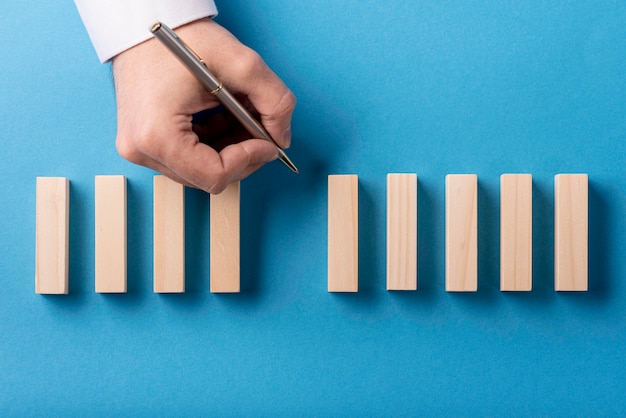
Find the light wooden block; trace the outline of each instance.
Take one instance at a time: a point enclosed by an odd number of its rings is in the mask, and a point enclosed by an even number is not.
[[[99,293],[125,293],[127,289],[127,209],[126,178],[122,176],[95,176],[95,290]]]
[[[185,260],[184,253],[185,249],[184,196],[184,186],[164,176],[154,176],[154,292],[161,293],[182,293],[185,289]]]
[[[417,174],[387,174],[387,181],[387,290],[417,290]]]
[[[477,176],[473,174],[454,174],[446,176],[446,292],[468,292],[477,290]]]
[[[37,177],[36,182],[36,256],[35,279],[35,291],[39,294],[68,294],[69,230],[69,179],[60,177]]]
[[[500,183],[501,191],[500,197],[501,201],[500,273],[500,291],[532,291],[532,176],[528,174],[502,174]]]
[[[560,174],[555,177],[555,290],[560,291],[588,291],[588,174]]]
[[[328,180],[328,292],[358,292],[358,175],[329,175]]]
[[[210,196],[210,292],[215,293],[235,293],[240,292],[240,182],[230,184],[222,193]]]

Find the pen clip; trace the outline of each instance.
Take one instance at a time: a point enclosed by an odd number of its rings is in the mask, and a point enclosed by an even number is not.
[[[193,54],[198,61],[203,65],[208,68],[206,64],[200,55],[183,40],[177,36],[178,41]]]
[[[169,35],[172,41],[179,43],[181,47],[188,50],[204,67],[208,68],[202,57],[173,31],[167,26],[158,21],[151,26],[150,30],[156,37],[159,30],[162,30]]]
[[[184,51],[185,58],[182,60],[196,61],[193,65],[205,67],[206,75],[210,78],[213,85],[205,85],[211,95],[216,96],[223,88],[223,84],[211,74],[203,58],[189,45],[167,26],[160,22],[156,22],[151,27],[150,31],[158,38],[171,48],[175,44],[180,50]],[[167,42],[163,40],[167,38]],[[165,35],[165,38],[160,37]]]
[[[199,54],[184,41],[179,37],[177,35],[177,40],[194,55],[194,56],[204,67],[208,69],[207,65]],[[214,96],[216,95],[223,89],[223,85],[221,81],[219,81],[219,85],[214,89],[209,91],[210,94]]]

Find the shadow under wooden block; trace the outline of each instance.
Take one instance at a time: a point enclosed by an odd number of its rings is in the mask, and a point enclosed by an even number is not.
[[[473,174],[451,174],[446,177],[446,292],[472,292],[477,291],[477,176]]]
[[[184,212],[184,186],[164,176],[154,176],[154,293],[182,293],[185,289],[185,255]]]
[[[60,177],[37,177],[36,182],[36,246],[35,291],[39,294],[68,294],[69,240],[69,179]]]
[[[501,193],[500,200],[500,291],[532,291],[532,176],[528,174],[502,174],[500,188]]]
[[[389,173],[387,177],[387,266],[387,290],[417,290],[417,174],[395,174]]]
[[[240,182],[230,183],[222,193],[215,195],[210,195],[210,292],[215,293],[240,293]]]
[[[99,293],[126,293],[127,289],[127,197],[126,178],[122,176],[95,176],[95,290]]]
[[[588,174],[560,174],[555,176],[555,267],[555,291],[588,291]]]
[[[358,292],[358,175],[328,175],[328,292]]]

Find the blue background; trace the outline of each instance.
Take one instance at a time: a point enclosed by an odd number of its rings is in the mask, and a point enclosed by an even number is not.
[[[626,415],[626,284],[625,163],[626,123],[626,6],[623,1],[326,1],[233,0],[218,2],[220,22],[258,51],[299,97],[293,123],[294,139],[290,155],[302,172],[298,177],[274,162],[242,183],[242,294],[209,294],[208,198],[203,192],[187,190],[187,293],[161,296],[152,292],[152,172],[124,161],[115,151],[115,105],[110,67],[99,64],[72,1],[57,0],[42,2],[4,2],[0,16],[0,136],[3,160],[0,171],[0,415],[135,414],[298,415]],[[553,289],[553,175],[574,172],[589,172],[589,293],[556,293]],[[71,180],[70,295],[44,296],[34,294],[35,176],[65,176]],[[526,172],[534,175],[534,287],[531,293],[504,294],[499,291],[499,175],[508,172]],[[444,177],[450,173],[477,173],[479,180],[479,291],[470,295],[444,292]],[[326,175],[355,172],[360,177],[360,291],[356,294],[329,294],[326,290]],[[128,294],[106,295],[94,293],[94,175],[121,174],[128,176]],[[417,172],[419,177],[419,290],[413,293],[385,291],[385,177],[388,172]]]

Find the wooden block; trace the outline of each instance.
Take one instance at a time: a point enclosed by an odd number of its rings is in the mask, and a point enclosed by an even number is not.
[[[555,290],[560,291],[588,291],[588,174],[560,174],[555,177]]]
[[[38,177],[36,181],[36,248],[35,291],[39,294],[68,294],[69,232],[69,179],[59,177]]]
[[[387,181],[387,290],[417,290],[417,174],[387,174]]]
[[[154,176],[154,292],[161,293],[182,293],[185,289],[185,261],[184,252],[185,248],[184,219],[184,186],[164,176]]]
[[[240,182],[230,184],[222,193],[210,196],[210,292],[215,293],[235,293],[240,292]]]
[[[99,293],[127,293],[127,240],[126,236],[127,228],[126,178],[122,176],[95,176],[95,290]]]
[[[500,285],[501,291],[532,291],[532,176],[528,174],[502,174],[501,179],[501,222],[500,255],[501,276]]]
[[[477,176],[473,174],[460,175],[456,174],[446,176],[446,292],[465,292],[477,290]]]
[[[328,292],[358,292],[358,175],[329,175],[328,180]]]

